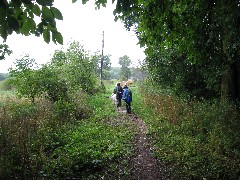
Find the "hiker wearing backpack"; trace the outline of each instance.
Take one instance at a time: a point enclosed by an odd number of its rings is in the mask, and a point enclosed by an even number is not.
[[[126,103],[126,109],[128,114],[132,113],[131,112],[131,107],[132,97],[132,93],[130,89],[129,89],[127,85],[125,85],[123,89],[124,90],[122,98]]]
[[[116,94],[117,106],[118,111],[120,109],[118,109],[121,105],[121,101],[123,92],[123,88],[121,87],[119,81],[116,85],[116,87],[114,89],[113,93]]]

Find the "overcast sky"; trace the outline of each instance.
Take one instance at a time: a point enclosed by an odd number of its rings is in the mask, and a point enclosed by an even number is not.
[[[57,21],[58,30],[62,33],[64,40],[64,46],[56,45],[52,42],[48,44],[44,42],[42,37],[16,35],[16,34],[9,36],[6,43],[8,44],[13,53],[12,55],[7,57],[5,61],[0,61],[0,72],[4,73],[7,72],[8,68],[13,65],[14,60],[21,58],[25,54],[29,54],[31,58],[34,58],[38,64],[48,63],[55,51],[55,50],[68,47],[69,43],[75,40],[80,42],[86,49],[92,53],[102,49],[102,34],[104,30],[105,41],[104,46],[104,54],[110,54],[112,66],[118,66],[118,58],[127,54],[134,63],[145,58],[144,51],[137,43],[137,39],[133,32],[126,31],[123,24],[119,21],[115,22],[113,14],[114,5],[108,3],[107,8],[102,8],[99,10],[95,10],[95,6],[93,0],[84,5],[81,4],[82,0],[78,0],[75,4],[71,4],[71,0],[56,0],[55,5],[62,13],[63,17],[63,21]]]

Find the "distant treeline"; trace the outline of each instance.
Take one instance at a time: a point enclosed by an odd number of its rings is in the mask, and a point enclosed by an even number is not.
[[[0,81],[2,81],[6,79],[8,75],[8,73],[0,73]]]

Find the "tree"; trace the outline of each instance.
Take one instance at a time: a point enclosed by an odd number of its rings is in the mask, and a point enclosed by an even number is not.
[[[39,84],[38,88],[41,89],[42,94],[45,94],[47,98],[49,98],[52,102],[56,102],[60,100],[65,101],[69,100],[68,99],[68,97],[67,92],[69,88],[67,85],[66,79],[61,78],[61,73],[60,69],[55,66],[53,66],[49,64],[50,65],[42,65],[44,66],[40,69],[36,71],[36,75],[39,79]]]
[[[103,71],[102,75],[102,79],[110,79],[110,75],[111,63],[110,56],[112,55],[104,55],[103,58],[103,68],[102,66]],[[95,68],[95,73],[96,73],[98,77],[100,77],[101,67],[101,60],[102,56],[99,52],[95,53],[92,57],[91,55],[91,61],[93,61]]]
[[[66,53],[64,51],[60,50],[56,50],[51,60],[51,65],[53,66],[60,67],[60,68],[66,64],[68,63],[67,56],[66,58]]]
[[[74,88],[79,88],[79,86],[83,90],[88,93],[92,93],[92,91],[94,88],[96,84],[96,76],[94,72],[94,64],[91,60],[90,56],[87,51],[85,51],[83,46],[78,42],[74,41],[75,42],[72,42],[67,50],[66,55],[68,63],[68,64],[65,65],[66,72],[65,70],[65,77],[67,77],[71,87]]]
[[[10,73],[11,81],[15,86],[18,94],[23,97],[31,98],[33,103],[36,96],[44,95],[49,98],[52,102],[56,102],[60,100],[64,101],[68,101],[68,93],[80,89],[90,94],[94,92],[95,87],[96,83],[96,77],[94,71],[94,63],[90,59],[90,57],[83,47],[80,43],[73,41],[70,45],[66,52],[61,50],[55,51],[51,62],[42,66],[41,68],[36,68],[34,59],[32,59],[27,55],[21,59],[17,60],[15,69],[11,69]]]
[[[131,1],[118,0],[114,13],[117,19],[121,19],[125,24],[126,28],[135,28],[139,40],[139,44],[146,47],[147,63],[151,74],[155,80],[162,75],[161,68],[169,63],[180,61],[186,68],[191,66],[196,77],[203,77],[198,80],[198,78],[194,79],[194,87],[203,80],[206,85],[206,89],[217,91],[225,97],[229,97],[233,99],[239,99],[240,95],[239,87],[240,83],[239,77],[240,71],[239,65],[240,45],[239,16],[240,18],[239,1],[235,0],[231,1],[224,0],[216,1],[210,1],[206,0],[200,1],[190,1],[186,0],[180,1],[146,1],[142,0],[138,1]],[[172,69],[168,69],[170,73]]]
[[[13,83],[14,84],[17,92],[19,96],[24,97],[31,98],[33,103],[34,101],[36,96],[40,94],[41,94],[42,90],[43,89],[39,88],[41,83],[40,79],[38,75],[36,75],[36,71],[33,69],[37,67],[36,66],[35,60],[30,58],[29,55],[26,55],[20,59],[17,59],[15,65],[16,63],[16,67],[14,70],[13,68],[11,69],[9,75],[10,73],[11,83]]]
[[[119,76],[120,74],[120,79],[127,80],[129,79],[131,75],[131,71],[129,67],[131,65],[131,61],[129,57],[127,55],[123,55],[125,56],[119,58],[119,63],[121,66],[120,72]]]
[[[15,87],[18,95],[21,97],[31,98],[33,103],[37,96],[43,95],[43,94],[47,97],[52,101],[55,102],[61,99],[67,99],[67,88],[65,80],[60,78],[60,73],[59,69],[58,69],[53,66],[49,65],[45,65],[39,69],[34,59],[30,58],[29,55],[25,55],[23,58],[19,59],[16,60],[16,67],[14,70],[12,67],[9,73],[10,75],[10,81]]]

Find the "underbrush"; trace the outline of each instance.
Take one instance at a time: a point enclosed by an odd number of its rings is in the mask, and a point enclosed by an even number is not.
[[[170,94],[154,90],[145,88],[145,89],[141,91],[142,97],[139,96],[133,105],[137,114],[143,118],[149,127],[149,134],[153,139],[153,143],[156,150],[155,153],[159,160],[169,165],[172,176],[178,179],[238,179],[240,176],[240,147],[239,114],[235,105],[228,102],[210,101],[199,101],[191,102],[185,101]]]
[[[87,95],[81,92],[77,92],[70,97],[69,101],[58,101],[54,104],[44,98],[37,99],[34,104],[26,99],[19,99],[12,95],[1,96],[0,101],[0,179],[56,179],[79,178],[94,179],[102,177],[113,178],[125,177],[129,176],[130,171],[128,167],[129,161],[129,157],[132,151],[130,144],[133,133],[134,133],[132,124],[128,121],[118,116],[109,99],[105,99],[104,95],[92,96]]]

